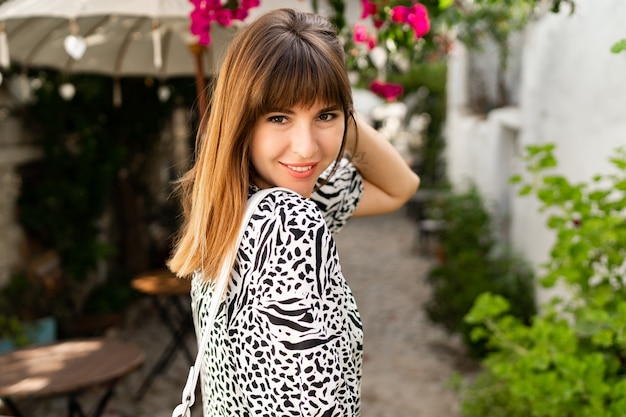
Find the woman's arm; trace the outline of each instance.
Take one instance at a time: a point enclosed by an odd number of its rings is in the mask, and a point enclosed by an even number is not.
[[[259,246],[253,250],[258,254],[253,260],[254,269],[247,278],[248,290],[237,298],[244,304],[230,320],[229,342],[233,356],[234,370],[250,415],[309,417],[339,416],[356,416],[361,351],[356,346],[362,343],[362,331],[353,299],[347,295],[331,235],[317,207],[298,196],[277,192],[276,201],[268,200],[267,210],[254,219],[259,235],[254,237]]]
[[[364,192],[353,216],[366,216],[384,214],[397,210],[413,196],[419,185],[420,179],[410,168],[393,146],[378,132],[357,117],[358,141],[353,128],[348,131],[347,151],[352,155],[352,162],[360,172],[364,180]]]

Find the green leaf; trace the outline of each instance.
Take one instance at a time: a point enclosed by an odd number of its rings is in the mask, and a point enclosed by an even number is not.
[[[532,186],[530,185],[526,185],[520,189],[519,194],[521,196],[529,195],[532,191]]]
[[[476,324],[498,316],[504,313],[510,309],[510,303],[503,297],[499,295],[487,292],[479,295],[470,311],[465,317],[465,322],[472,324]]]
[[[613,345],[614,341],[614,332],[608,329],[602,329],[595,334],[592,338],[592,343],[597,346],[605,348],[609,348]]]
[[[617,189],[622,191],[626,190],[626,179],[624,180],[622,180],[615,183],[614,186]]]
[[[551,216],[550,216],[547,222],[547,226],[552,229],[558,229],[556,228],[562,227],[566,225],[566,220],[559,216],[553,215]]]
[[[451,7],[454,2],[454,0],[439,0],[439,6],[438,6],[440,10],[444,10],[450,7]]]
[[[616,54],[626,50],[626,39],[622,39],[614,44],[611,48],[611,52]]]
[[[542,157],[539,162],[541,168],[550,168],[555,167],[557,166],[557,162],[555,157],[551,154],[547,154]]]

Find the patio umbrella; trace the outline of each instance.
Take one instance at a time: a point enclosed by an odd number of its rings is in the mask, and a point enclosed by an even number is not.
[[[194,75],[195,67],[189,48],[195,41],[189,30],[189,14],[192,7],[188,0],[10,0],[0,6],[0,24],[3,25],[10,51],[10,58],[26,66],[47,67],[73,72],[106,74],[116,76],[169,76]],[[215,41],[212,50],[222,48],[230,41],[235,30],[216,25],[212,30]],[[208,54],[207,67],[212,68],[215,62],[212,55]]]
[[[71,73],[87,73],[109,75],[115,78],[130,76],[152,76],[159,78],[182,76],[196,76],[201,112],[205,108],[204,79],[205,73],[216,69],[221,55],[236,31],[235,27],[229,28],[218,25],[212,27],[212,42],[208,49],[197,45],[189,30],[189,14],[194,6],[187,0],[9,0],[0,5],[0,66],[8,67],[10,59],[26,67],[49,68]]]
[[[179,76],[195,76],[199,107],[201,114],[206,108],[206,101],[204,76],[218,68],[225,50],[238,28],[270,9],[289,7],[304,11],[313,11],[312,0],[262,0],[260,6],[250,10],[250,15],[244,22],[229,28],[216,24],[211,27],[212,44],[208,47],[199,46],[190,31],[190,13],[194,7],[189,0],[8,0],[0,4],[0,68],[8,67],[10,59],[26,67],[48,68],[70,73],[89,73],[107,75],[117,78],[129,76],[152,76],[162,79]],[[328,0],[318,0],[319,10],[323,15],[328,8]]]

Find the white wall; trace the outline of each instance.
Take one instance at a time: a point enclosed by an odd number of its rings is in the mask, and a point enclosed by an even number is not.
[[[611,168],[608,159],[616,147],[626,145],[626,53],[615,55],[610,52],[611,45],[626,36],[626,0],[577,0],[575,13],[570,15],[566,9],[557,15],[548,13],[527,27],[524,39],[521,66],[521,80],[517,94],[519,101],[517,108],[497,109],[482,117],[469,112],[467,93],[469,84],[467,51],[457,46],[451,55],[448,85],[449,99],[448,117],[446,129],[448,174],[453,184],[461,185],[469,178],[475,181],[488,199],[505,208],[508,200],[511,229],[510,242],[530,261],[537,264],[547,259],[553,238],[544,225],[544,218],[537,213],[537,202],[531,197],[515,197],[503,179],[520,164],[510,156],[522,151],[526,144],[555,143],[560,172],[572,181],[589,180],[595,173],[607,173]]]

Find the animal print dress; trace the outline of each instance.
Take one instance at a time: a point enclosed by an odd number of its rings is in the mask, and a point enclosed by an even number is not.
[[[329,182],[309,200],[284,190],[273,192],[261,201],[246,229],[226,295],[218,313],[201,372],[204,417],[285,417],[289,416],[352,417],[360,415],[360,396],[363,332],[355,299],[342,273],[335,244],[331,232],[338,231],[352,214],[362,194],[362,180],[354,166],[344,160]],[[206,321],[213,285],[195,274],[192,281],[192,305],[198,341],[207,330]]]

